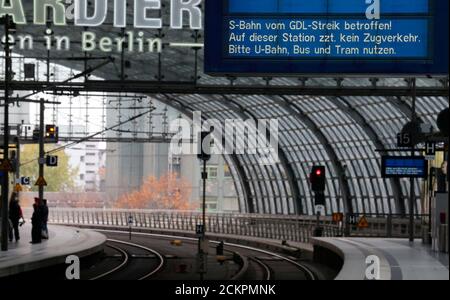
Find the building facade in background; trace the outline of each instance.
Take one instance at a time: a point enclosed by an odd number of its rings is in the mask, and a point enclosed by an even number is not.
[[[195,155],[170,156],[170,134],[168,128],[170,121],[180,117],[179,113],[160,104],[154,102],[155,110],[147,116],[126,124],[116,131],[107,132],[108,137],[112,138],[116,137],[129,138],[136,141],[128,143],[108,143],[106,149],[106,171],[105,190],[110,199],[117,199],[123,195],[139,189],[143,181],[150,176],[158,178],[170,172],[177,173],[179,177],[189,184],[191,192],[189,199],[191,203],[196,204],[200,203],[203,194],[201,176],[200,162]],[[208,174],[206,198],[207,208],[209,212],[233,212],[239,210],[238,201],[235,185],[229,169],[221,156],[213,156],[208,163]],[[127,103],[127,99],[120,99],[124,102],[117,106],[117,101],[111,101],[110,107],[117,107],[117,109],[108,109],[108,127],[125,121],[137,112],[130,110],[121,112],[119,108]],[[150,142],[153,137],[156,142]]]
[[[101,192],[104,190],[105,180],[106,148],[106,142],[88,141],[90,142],[85,142],[74,145],[65,149],[65,151],[69,158],[69,163],[72,168],[78,168],[78,173],[75,179],[76,186],[82,191],[89,192]],[[84,126],[68,126],[64,125],[59,127],[59,134],[66,137],[72,135],[75,141],[78,136],[84,135],[86,130]]]

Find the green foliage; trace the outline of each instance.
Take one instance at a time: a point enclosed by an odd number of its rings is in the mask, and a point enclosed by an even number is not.
[[[58,167],[45,167],[44,172],[44,177],[48,185],[45,187],[45,191],[52,192],[67,192],[76,191],[77,187],[75,183],[75,179],[78,174],[78,168],[71,168],[69,161],[69,156],[63,151],[54,154],[58,156]],[[34,185],[39,176],[39,170],[38,161],[33,159],[39,158],[39,150],[38,145],[24,145],[21,150],[21,164],[33,160],[35,161],[21,166],[20,172],[22,176],[30,177],[32,186],[31,187],[31,191],[38,191],[38,187]],[[45,145],[45,152],[55,149],[55,145]]]

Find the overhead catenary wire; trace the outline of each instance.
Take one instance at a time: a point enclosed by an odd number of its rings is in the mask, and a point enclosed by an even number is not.
[[[72,77],[65,80],[60,83],[50,83],[46,86],[38,89],[26,95],[19,97],[18,97],[13,101],[18,103],[20,102],[39,103],[41,102],[38,100],[34,100],[28,99],[28,98],[51,89],[59,85],[60,84],[69,83],[72,81],[90,74],[96,70],[101,68],[111,62],[115,62],[113,57],[107,57],[109,58],[105,61],[101,63],[96,66],[89,68],[82,72],[74,75]],[[43,103],[52,104],[60,104],[59,102],[55,103],[50,101],[46,101]],[[3,105],[5,104],[1,105],[0,106],[5,106]],[[8,103],[10,102],[9,100]]]
[[[18,98],[14,101],[20,102],[18,101],[24,101],[28,98],[51,89],[59,85],[60,84],[69,83],[74,80],[82,77],[86,75],[90,74],[96,70],[101,68],[109,63],[114,61],[114,58],[110,57],[109,59],[104,62],[101,63],[96,66],[92,67],[65,80],[60,83],[51,83],[44,87],[36,90],[28,94]]]
[[[63,109],[67,110],[76,109],[84,109],[81,107],[74,107],[70,108],[64,107],[66,108],[58,108],[58,113],[63,114],[69,116],[69,128],[71,123],[70,119],[74,118],[86,122],[93,126],[102,128],[103,130],[105,127],[106,121],[102,121],[102,125],[97,124],[92,122],[88,120],[85,121],[85,118],[77,117],[63,111],[61,110]],[[148,132],[142,131],[120,130],[122,129],[111,129],[110,131],[126,133],[137,133],[148,134]],[[86,134],[88,133],[84,132],[75,132],[71,129],[69,132],[69,137],[73,134],[81,133]],[[165,114],[161,113],[156,113],[154,114],[150,114],[151,117],[158,116],[162,116]],[[109,108],[93,107],[95,108],[89,107],[89,109],[101,109],[105,110]],[[138,107],[136,109],[147,109],[150,107]],[[123,109],[135,109],[132,107],[124,107],[126,108],[120,107]],[[36,122],[38,122],[38,115],[36,115]],[[106,117],[103,113],[102,118]],[[120,108],[115,108],[113,109],[117,110]]]
[[[104,132],[112,130],[125,124],[133,121],[155,110],[157,108],[152,108],[152,109],[132,117],[128,119],[113,126],[106,128],[103,130],[93,134],[87,136],[79,140],[51,150],[45,153],[47,155],[54,154],[58,152],[62,151],[73,146],[84,142],[95,137],[104,133]],[[23,166],[38,160],[38,158],[36,158],[21,164],[20,166]]]

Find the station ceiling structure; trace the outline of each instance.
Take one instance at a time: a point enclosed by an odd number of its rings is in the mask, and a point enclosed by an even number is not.
[[[79,71],[88,70],[90,74],[103,79],[93,81],[86,75],[83,81],[57,82],[49,76],[48,81],[26,80],[17,73],[11,86],[15,90],[45,90],[57,93],[76,93],[81,91],[116,92],[134,92],[148,95],[178,110],[190,118],[194,111],[200,111],[205,119],[213,118],[223,122],[227,119],[257,120],[275,118],[279,119],[279,162],[272,165],[262,165],[251,155],[228,155],[224,158],[229,162],[236,184],[242,212],[269,214],[314,214],[314,197],[309,185],[308,176],[313,164],[327,165],[328,177],[326,193],[327,212],[346,212],[382,214],[408,212],[409,181],[381,178],[380,163],[381,155],[395,147],[397,134],[410,119],[412,114],[411,98],[412,92],[410,78],[373,78],[265,77],[213,77],[203,74],[203,30],[190,30],[188,26],[177,30],[169,28],[170,3],[165,0],[161,11],[157,11],[155,15],[162,17],[164,25],[160,30],[141,30],[148,38],[161,38],[163,45],[162,53],[111,52],[107,53],[97,51],[83,52],[80,47],[80,32],[85,31],[95,32],[98,36],[115,38],[123,36],[126,30],[111,27],[111,10],[104,26],[92,28],[62,27],[48,24],[53,36],[68,35],[72,41],[70,51],[47,51],[43,44],[46,26],[32,26],[32,1],[25,1],[24,6],[30,25],[18,26],[16,35],[28,34],[34,37],[33,50],[16,49],[12,51],[23,56],[20,60],[14,58],[13,62],[20,69],[25,59],[36,59],[54,65],[63,65]],[[437,114],[448,106],[448,78],[419,78],[417,82],[416,114],[424,124],[431,124],[437,132],[436,119]],[[416,184],[416,212],[421,213],[420,193],[421,184]],[[132,8],[129,6],[129,15],[132,20]]]

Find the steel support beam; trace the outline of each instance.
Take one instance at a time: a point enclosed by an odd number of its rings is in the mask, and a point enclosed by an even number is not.
[[[356,109],[344,98],[338,97],[333,102],[337,107],[345,113],[351,118],[358,124],[359,124],[368,137],[372,140],[376,147],[379,151],[381,155],[387,155],[386,148],[385,146],[376,132],[376,131],[367,121],[361,113]],[[391,178],[390,181],[393,191],[395,202],[396,202],[398,211],[392,211],[389,213],[398,213],[405,214],[405,209],[404,203],[402,200],[402,195],[400,181],[397,177],[397,179]]]
[[[400,96],[396,96],[398,97],[387,97],[387,100],[390,102],[399,109],[399,111],[409,119],[412,114],[412,109],[410,105]],[[423,121],[420,117],[416,117],[418,118],[416,119],[419,123],[423,123]]]
[[[329,157],[337,175],[341,189],[343,199],[344,209],[345,213],[353,213],[353,208],[348,180],[345,175],[345,171],[337,155],[330,142],[321,130],[313,120],[305,113],[302,110],[295,102],[285,97],[280,97],[280,105],[285,108],[287,112],[296,117],[304,123],[313,133],[318,139],[320,141]]]
[[[134,93],[155,94],[197,94],[210,95],[214,94],[225,95],[298,95],[321,96],[394,96],[398,97],[407,96],[411,94],[410,88],[404,87],[370,87],[372,86],[358,87],[318,86],[295,85],[291,86],[267,85],[221,85],[195,84],[195,82],[169,82],[147,81],[133,81],[129,80],[121,81],[116,81],[106,80],[104,81],[88,81],[83,83],[71,82],[52,83],[32,81],[11,82],[10,87],[12,90],[21,91],[37,90],[59,92],[99,92],[122,93],[130,92]],[[442,87],[417,87],[417,97],[449,97],[449,89]],[[4,82],[0,82],[0,89],[4,88]]]
[[[292,167],[292,165],[289,161],[282,147],[279,147],[278,152],[281,165],[285,171],[292,195],[294,201],[295,207],[297,214],[303,214],[303,206],[301,202],[300,190],[296,181],[295,173]],[[237,102],[224,95],[223,97],[226,101],[222,101],[226,106],[231,107],[228,101],[237,107],[237,109],[232,109],[237,113],[245,120],[246,118],[245,113],[257,123],[258,119],[254,113]],[[267,139],[270,140],[270,132],[267,133]],[[288,195],[287,190],[284,194]]]
[[[150,138],[144,138],[122,137],[92,137],[85,140],[85,141],[98,142],[121,143],[170,143],[172,137],[161,137],[155,136]],[[58,137],[59,142],[67,143],[72,142],[76,142],[80,140],[85,138],[83,137],[77,137],[73,136],[69,137],[62,137]],[[21,144],[37,144],[37,141],[34,141],[31,137],[25,138],[21,137]],[[14,143],[16,141],[14,136],[10,138],[10,143]],[[0,135],[0,138],[3,138],[3,135]],[[3,142],[0,142],[0,145],[3,145]]]

